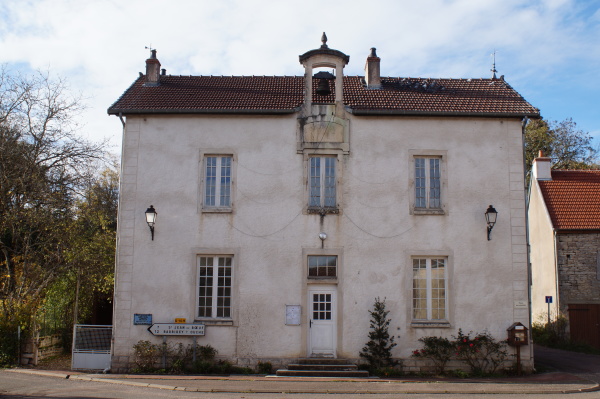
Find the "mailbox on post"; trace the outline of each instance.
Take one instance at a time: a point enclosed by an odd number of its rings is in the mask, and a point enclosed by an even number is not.
[[[528,330],[523,324],[519,322],[515,322],[507,329],[508,333],[508,344],[512,346],[528,345]]]

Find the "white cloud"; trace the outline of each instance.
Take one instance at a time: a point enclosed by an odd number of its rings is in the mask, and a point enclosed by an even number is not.
[[[597,40],[600,29],[600,13],[598,4],[571,0],[425,0],[417,2],[408,0],[374,0],[370,2],[308,0],[302,3],[261,0],[184,1],[130,0],[126,1],[22,0],[6,0],[0,7],[0,45],[3,62],[50,70],[64,77],[90,98],[90,109],[85,115],[88,132],[94,137],[112,136],[118,146],[121,129],[117,118],[106,116],[106,109],[135,79],[149,53],[143,47],[153,45],[163,66],[171,74],[301,75],[303,71],[297,56],[319,46],[321,33],[327,31],[330,46],[352,56],[346,74],[363,74],[364,61],[371,47],[376,47],[382,60],[382,74],[392,76],[489,77],[491,65],[490,53],[496,48],[498,70],[518,89],[533,93],[543,89],[545,81],[572,75],[571,84],[577,85],[577,77],[594,78],[591,65],[600,63],[600,45]]]

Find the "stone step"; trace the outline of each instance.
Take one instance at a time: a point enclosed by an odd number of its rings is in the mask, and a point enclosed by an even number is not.
[[[349,364],[289,364],[287,368],[289,370],[319,370],[340,371],[353,371],[358,369],[357,365]]]
[[[357,370],[353,371],[338,371],[316,370],[290,370],[284,369],[282,370],[277,370],[276,375],[279,376],[307,377],[345,377],[364,378],[369,377],[369,373],[366,371]]]
[[[302,358],[298,359],[297,364],[317,364],[342,365],[349,364],[349,362],[345,359],[328,358],[320,357],[315,357],[313,358]]]
[[[351,363],[346,359],[338,359],[322,357],[312,357],[310,358],[301,358],[295,363],[289,364],[287,369],[281,369],[276,372],[276,376],[313,377],[345,377],[364,378],[369,377],[368,371],[358,370],[357,366]]]

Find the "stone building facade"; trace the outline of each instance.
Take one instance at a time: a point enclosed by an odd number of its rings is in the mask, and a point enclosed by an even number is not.
[[[499,340],[506,339],[506,329],[517,321],[529,325],[528,282],[523,163],[523,118],[539,115],[504,79],[429,79],[380,76],[380,59],[373,48],[367,58],[365,76],[344,76],[350,56],[328,47],[325,37],[322,45],[299,56],[301,76],[176,76],[157,72],[161,66],[154,52],[147,61],[147,69],[108,110],[124,123],[114,311],[113,370],[126,370],[132,363],[132,346],[141,340],[160,342],[139,319],[141,315],[155,323],[172,323],[177,320],[206,329],[198,343],[214,346],[222,357],[243,366],[265,361],[282,366],[300,357],[336,357],[356,362],[369,334],[369,313],[376,297],[385,298],[397,344],[392,356],[407,359],[421,344],[418,339],[427,336],[451,337],[462,331],[486,331]],[[499,213],[490,241],[486,233],[485,211],[491,203]],[[158,215],[151,235],[143,213],[152,204]],[[531,345],[520,351],[525,367],[532,365]],[[191,343],[193,338],[182,335],[177,342]]]
[[[600,233],[578,234],[574,233],[557,234],[557,261],[559,294],[561,298],[560,311],[564,314],[568,313],[568,304],[578,304],[591,303],[600,304],[600,266],[599,262],[600,250]]]

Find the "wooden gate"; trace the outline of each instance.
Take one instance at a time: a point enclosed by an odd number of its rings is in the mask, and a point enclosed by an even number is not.
[[[569,317],[570,333],[571,341],[585,343],[594,347],[600,349],[600,304],[569,304],[568,307]]]

